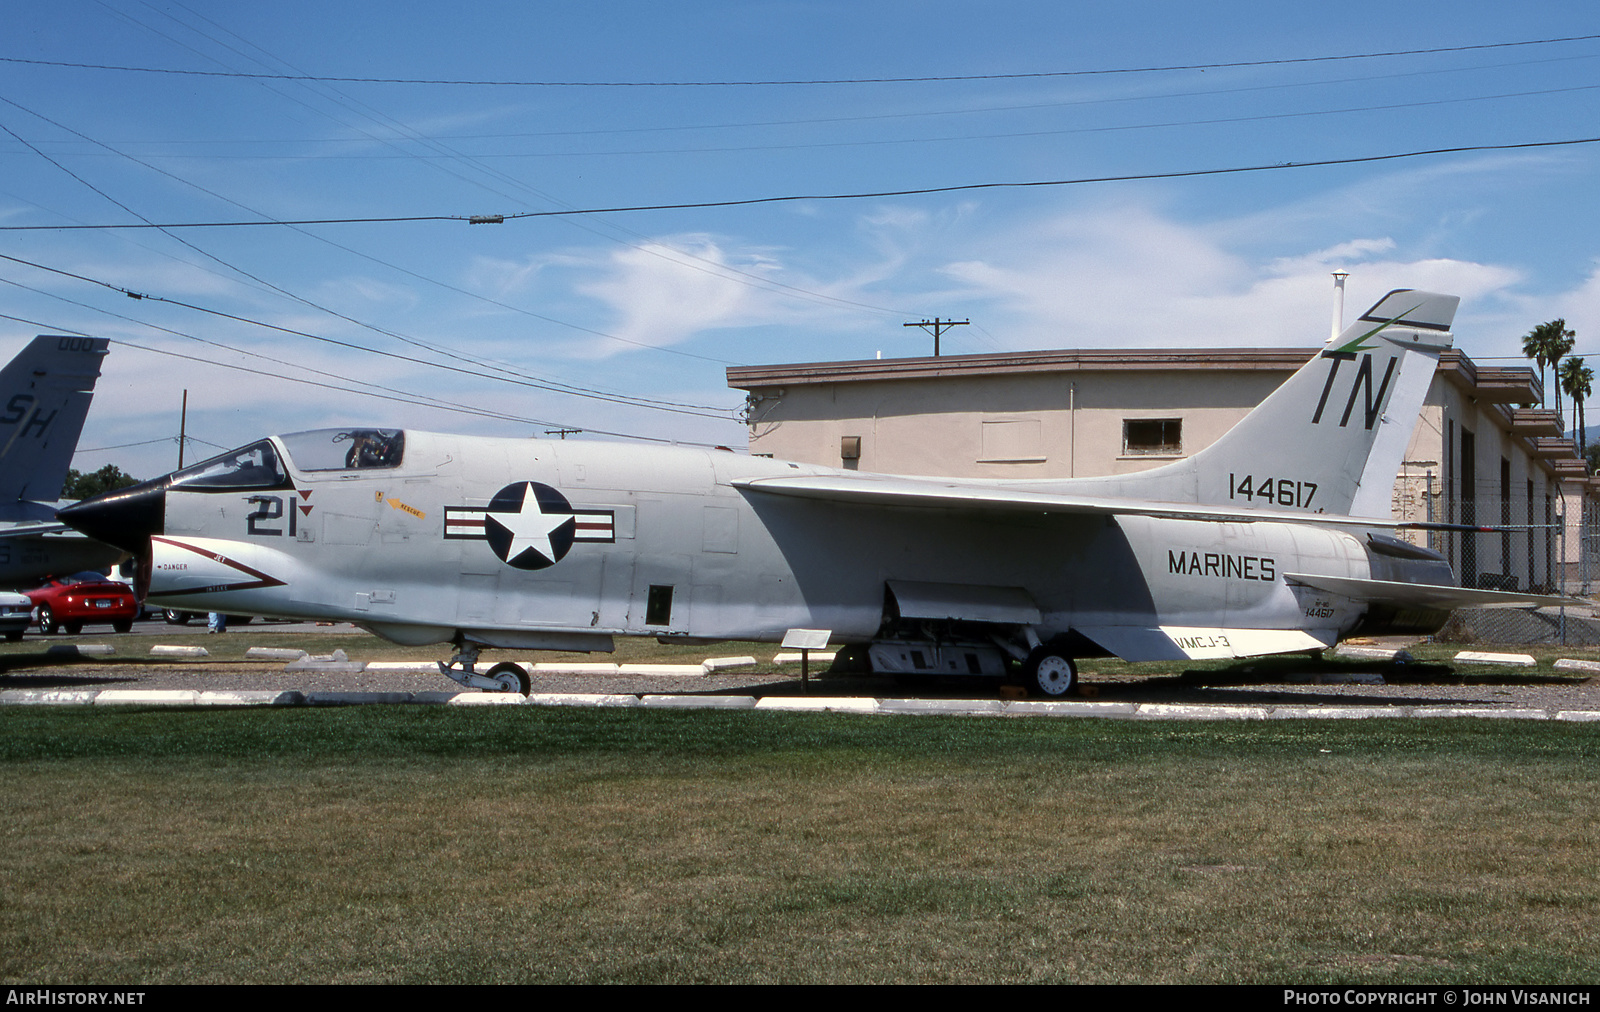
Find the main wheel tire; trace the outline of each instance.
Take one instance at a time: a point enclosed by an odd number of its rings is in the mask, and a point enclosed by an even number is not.
[[[41,632],[48,635],[56,633],[59,627],[52,610],[46,605],[41,605],[39,609],[39,627]]]
[[[130,619],[113,621],[112,626],[115,633],[127,633],[131,632],[134,622]]]
[[[1074,661],[1057,647],[1045,645],[1036,649],[1029,657],[1025,667],[1026,684],[1031,692],[1049,698],[1060,698],[1070,693],[1076,685],[1077,673]]]
[[[83,622],[79,621],[65,622],[62,626],[68,635],[77,635],[81,633],[83,628]]]
[[[514,662],[502,662],[491,667],[485,676],[499,684],[499,691],[519,694],[525,696],[530,693],[531,683],[527,671]]]
[[[185,625],[189,623],[193,617],[193,613],[171,609],[167,609],[164,613],[164,619],[167,624],[178,625]]]

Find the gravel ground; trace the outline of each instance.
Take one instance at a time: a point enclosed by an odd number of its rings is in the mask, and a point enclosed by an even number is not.
[[[1408,706],[1447,703],[1547,709],[1600,709],[1600,680],[1553,680],[1511,672],[1477,671],[1453,674],[1435,665],[1420,670],[1386,669],[1384,684],[1320,684],[1311,676],[1241,684],[1236,673],[1225,683],[1169,675],[1148,677],[1122,676],[1085,679],[1081,698],[1142,703],[1221,703],[1239,705],[1381,705]],[[439,675],[423,673],[284,671],[282,662],[127,662],[110,661],[18,670],[0,676],[0,689],[161,689],[413,692],[453,690],[456,684]],[[802,692],[798,671],[765,671],[736,670],[697,678],[608,674],[534,676],[532,691],[562,693],[798,695]],[[995,682],[962,680],[905,687],[884,676],[812,676],[813,695],[942,698],[995,698],[999,691]]]
[[[1600,679],[1555,679],[1518,670],[1421,664],[1399,667],[1378,664],[1368,669],[1382,684],[1350,681],[1357,667],[1344,668],[1336,675],[1296,674],[1279,667],[1272,681],[1252,677],[1246,666],[1210,673],[1086,675],[1075,698],[1138,703],[1329,706],[1465,704],[1557,710],[1600,710]],[[282,661],[157,660],[136,656],[143,646],[119,649],[120,657],[16,668],[0,673],[0,689],[158,689],[406,692],[464,691],[446,677],[426,672],[383,672],[285,671]],[[539,693],[802,695],[798,665],[764,665],[695,677],[601,674],[533,676],[532,691]],[[1002,689],[996,682],[977,679],[950,679],[905,686],[881,675],[819,675],[813,665],[811,695],[885,697],[995,699]],[[174,643],[204,643],[204,621],[181,627],[152,622],[137,623],[134,633]],[[348,634],[351,627],[277,622],[252,627],[258,631],[310,637],[305,645],[320,653],[315,643],[324,634]],[[496,660],[515,658],[527,664],[542,658],[533,654],[485,653],[477,669],[484,672]],[[1376,645],[1399,650],[1413,641],[1398,637],[1379,640]]]

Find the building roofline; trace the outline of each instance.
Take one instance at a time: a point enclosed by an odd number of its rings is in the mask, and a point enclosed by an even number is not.
[[[874,381],[1038,372],[1135,371],[1194,369],[1280,371],[1298,369],[1321,348],[1234,348],[1056,349],[931,357],[916,357],[727,367],[726,376],[729,387],[741,389],[775,385],[817,384],[840,381]],[[1479,366],[1458,349],[1450,348],[1442,352],[1438,369],[1467,390],[1503,389],[1507,395],[1532,398],[1526,403],[1537,403],[1543,393],[1536,373],[1527,366]]]
[[[1300,367],[1317,352],[1318,348],[1186,348],[1178,349],[1061,349],[951,356],[883,359],[728,367],[727,385],[740,390],[767,386],[937,378],[959,376],[1002,375],[1038,372],[1133,371],[1204,369],[1291,371]]]
[[[1049,373],[1209,370],[1292,372],[1306,363],[1320,348],[1271,348],[1056,349],[978,354],[727,367],[728,387],[749,390],[784,386]],[[1538,376],[1530,366],[1479,366],[1457,348],[1444,349],[1436,371],[1486,407],[1499,410],[1505,431],[1515,437],[1517,404],[1538,403],[1544,392]],[[1533,459],[1549,474],[1559,470],[1559,462],[1577,458],[1575,445],[1556,454],[1553,440],[1540,454],[1536,441],[1549,436],[1521,435]]]

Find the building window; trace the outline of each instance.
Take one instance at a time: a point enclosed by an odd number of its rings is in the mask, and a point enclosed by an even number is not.
[[[1165,455],[1174,456],[1182,454],[1182,419],[1124,419],[1124,455]]]
[[[1042,433],[1042,421],[1038,417],[981,421],[979,462],[1016,463],[1033,463],[1046,461]]]

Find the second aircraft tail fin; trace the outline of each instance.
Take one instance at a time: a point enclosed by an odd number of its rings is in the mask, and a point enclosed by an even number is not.
[[[53,502],[59,499],[80,436],[109,342],[103,338],[39,335],[0,371],[0,503],[28,500]]]

